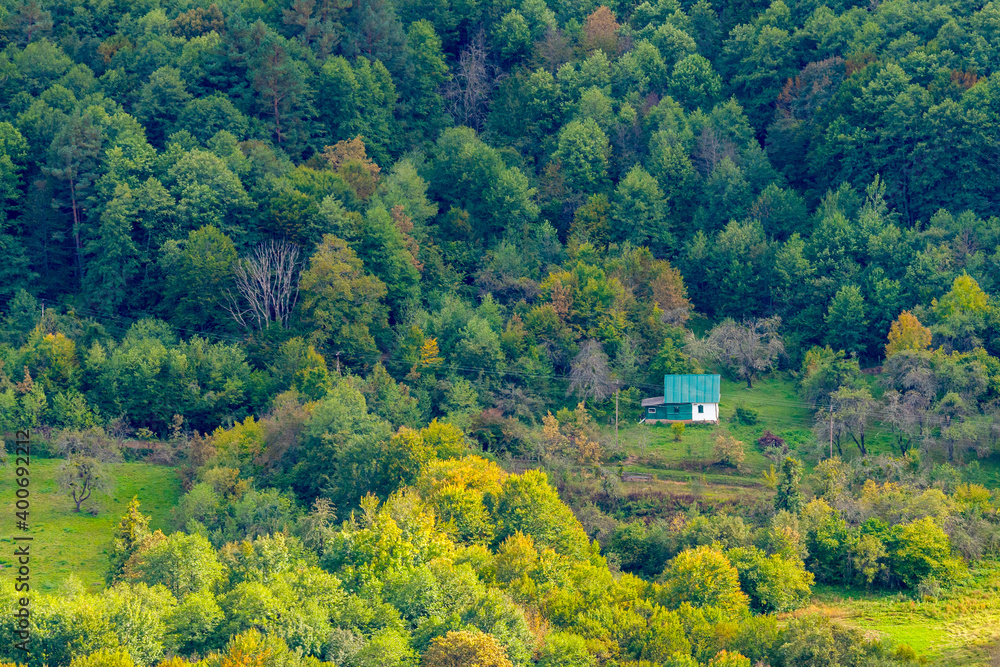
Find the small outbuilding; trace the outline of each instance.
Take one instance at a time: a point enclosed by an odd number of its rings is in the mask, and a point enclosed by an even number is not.
[[[685,375],[665,375],[664,380],[664,395],[643,399],[642,404],[644,416],[641,421],[646,423],[665,422],[719,422],[720,374],[687,374]]]

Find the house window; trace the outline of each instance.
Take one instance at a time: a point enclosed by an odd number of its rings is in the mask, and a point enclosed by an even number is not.
[[[698,412],[699,414],[703,414],[704,412],[704,407],[703,405],[699,405],[698,408]]]
[[[674,406],[673,409],[673,411],[675,414],[679,414],[680,412],[680,407],[678,406]]]
[[[655,414],[656,410],[655,408],[651,407],[649,408],[648,409],[648,413],[651,414]]]

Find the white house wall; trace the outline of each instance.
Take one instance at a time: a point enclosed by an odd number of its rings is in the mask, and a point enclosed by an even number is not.
[[[718,421],[718,404],[706,403],[708,404],[693,404],[692,415],[692,421]],[[698,410],[699,406],[704,407],[704,412],[700,414]]]

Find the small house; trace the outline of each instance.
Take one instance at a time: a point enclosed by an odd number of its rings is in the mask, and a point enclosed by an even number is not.
[[[687,374],[683,375],[665,375],[664,380],[664,395],[642,400],[643,414],[642,422],[717,422],[719,418],[720,386],[720,376],[716,374]]]

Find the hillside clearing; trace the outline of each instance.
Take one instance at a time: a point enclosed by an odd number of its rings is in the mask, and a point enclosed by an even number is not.
[[[114,529],[132,497],[138,496],[143,513],[151,517],[150,528],[167,531],[171,512],[183,490],[175,469],[143,463],[125,463],[118,466],[115,487],[109,496],[97,496],[83,505],[100,508],[97,517],[86,512],[76,513],[71,499],[59,491],[55,478],[60,459],[31,458],[31,488],[28,534],[34,538],[31,544],[32,587],[42,591],[58,590],[72,574],[88,591],[97,592],[103,587],[108,553]],[[9,528],[1,541],[12,545],[15,506],[13,469],[8,465],[0,478],[0,490]],[[13,564],[10,546],[0,557],[0,564],[5,569]]]

